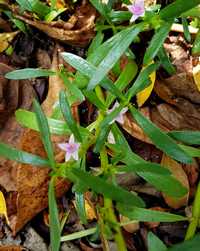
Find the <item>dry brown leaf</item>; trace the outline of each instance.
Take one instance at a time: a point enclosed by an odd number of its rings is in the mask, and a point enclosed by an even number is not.
[[[42,105],[44,111],[47,117],[52,115],[53,108],[55,104],[59,99],[59,93],[63,88],[64,90],[64,84],[61,78],[57,75],[53,76],[50,76],[49,79],[49,86],[48,95]],[[52,71],[58,71],[60,62],[59,53],[63,51],[63,48],[57,45],[56,46],[54,51],[53,58],[51,68]]]
[[[10,245],[8,246],[4,246],[0,247],[0,251],[25,251],[26,249],[20,246]]]
[[[161,166],[162,165],[168,168],[176,179],[181,182],[182,185],[187,188],[188,192],[184,197],[180,198],[174,198],[167,195],[163,193],[162,194],[165,201],[169,206],[175,209],[182,207],[187,205],[189,197],[190,186],[189,185],[188,178],[181,164],[172,159],[168,156],[164,154],[163,154],[161,162]]]
[[[138,139],[142,141],[147,143],[151,143],[150,139],[147,137],[143,131],[137,124],[133,119],[131,115],[127,113],[127,114],[124,115],[124,122],[122,126],[124,130],[126,130],[129,134]],[[144,107],[146,108],[141,108],[140,110],[145,117],[150,118],[150,112],[148,107]]]
[[[74,14],[70,18],[67,22],[60,20],[59,21],[47,22],[34,19],[30,15],[26,14],[22,15],[16,14],[15,17],[40,30],[44,32],[49,36],[55,39],[66,43],[71,45],[82,46],[86,46],[95,35],[94,30],[94,23],[96,16],[96,11],[87,1],[83,1],[82,5],[77,7]]]

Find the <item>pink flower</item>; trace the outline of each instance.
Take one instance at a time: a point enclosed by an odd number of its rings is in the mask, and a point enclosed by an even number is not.
[[[69,139],[69,142],[67,143],[62,143],[58,144],[58,147],[67,153],[65,155],[65,160],[66,162],[70,160],[72,158],[77,161],[78,159],[78,153],[80,145],[80,144],[75,142],[73,134],[72,134]]]
[[[140,17],[143,17],[145,13],[145,9],[144,0],[135,0],[134,4],[130,5],[127,6],[129,11],[133,14],[130,20],[130,22],[133,22]]]
[[[116,121],[120,123],[121,124],[125,123],[124,122],[124,120],[123,115],[127,112],[128,108],[126,107],[124,108],[120,111],[120,113],[116,116],[117,117],[113,119],[109,124],[111,124],[115,122]],[[118,107],[119,107],[119,103],[116,101],[112,108],[107,111],[107,114],[109,114],[113,111]]]

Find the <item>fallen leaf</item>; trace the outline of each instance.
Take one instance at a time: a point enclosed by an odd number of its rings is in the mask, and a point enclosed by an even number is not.
[[[151,143],[150,139],[147,137],[143,131],[132,118],[132,116],[128,113],[124,115],[124,122],[122,126],[124,130],[126,130],[129,134],[138,139],[142,141],[147,143]],[[140,109],[140,110],[142,113],[144,115],[148,118],[150,119],[150,109],[147,107],[143,108]]]
[[[16,246],[11,245],[7,246],[4,246],[0,247],[0,251],[24,251],[27,250],[20,246]]]
[[[150,96],[153,90],[156,77],[156,73],[155,71],[151,73],[149,77],[150,77],[151,83],[150,85],[136,95],[137,101],[138,106],[141,107],[147,100]],[[146,65],[144,68],[143,66],[143,70],[147,67]]]
[[[12,32],[0,33],[0,53],[7,49],[10,43],[19,32],[20,31],[15,31],[17,32]]]
[[[96,11],[87,1],[83,1],[82,5],[77,7],[74,14],[70,18],[67,22],[61,20],[57,21],[48,22],[42,21],[35,19],[30,15],[26,14],[22,15],[15,13],[15,17],[40,30],[44,32],[49,36],[55,39],[66,43],[71,45],[82,46],[86,46],[95,35],[94,30],[94,23],[96,16]]]
[[[172,159],[168,156],[164,154],[163,154],[161,162],[161,166],[162,165],[169,169],[175,178],[179,181],[180,181],[183,186],[187,188],[188,192],[187,193],[184,197],[180,198],[175,198],[165,195],[167,194],[162,193],[164,199],[167,204],[168,205],[173,208],[176,209],[177,209],[183,206],[186,206],[188,202],[189,196],[189,191],[190,189],[188,179],[186,174],[181,164]]]
[[[0,190],[0,215],[3,215],[5,218],[8,224],[9,224],[7,213],[7,211],[6,202],[3,194]]]
[[[193,68],[193,75],[194,81],[200,93],[200,62],[194,67]]]

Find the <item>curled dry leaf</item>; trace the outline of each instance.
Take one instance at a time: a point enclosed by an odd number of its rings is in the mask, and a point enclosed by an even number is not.
[[[175,198],[168,196],[165,194],[164,193],[162,194],[165,201],[169,206],[175,209],[179,208],[183,206],[186,206],[188,202],[189,196],[190,187],[189,186],[188,178],[181,164],[172,159],[168,156],[164,154],[163,154],[161,162],[161,166],[162,165],[168,168],[176,179],[181,182],[182,185],[187,188],[188,192],[187,193],[184,197],[180,198]]]
[[[71,45],[82,46],[86,46],[94,36],[94,23],[96,16],[96,11],[87,1],[83,1],[82,5],[76,8],[75,13],[70,18],[67,22],[61,20],[57,21],[48,22],[35,19],[30,15],[28,14],[21,15],[16,12],[15,17],[40,30],[44,32],[49,36],[55,39],[66,43]]]
[[[20,31],[15,31],[17,32],[12,32],[0,33],[0,53],[7,49],[10,43],[19,32]]]

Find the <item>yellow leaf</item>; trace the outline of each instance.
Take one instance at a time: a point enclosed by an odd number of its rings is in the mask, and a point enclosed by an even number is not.
[[[19,32],[20,31],[15,31],[17,32],[10,32],[4,33],[0,33],[0,53],[7,49],[7,48],[9,45],[9,44]]]
[[[153,72],[150,76],[151,84],[146,88],[137,94],[136,99],[137,97],[137,103],[140,108],[143,104],[144,104],[151,94],[154,87],[154,85],[156,77],[156,72]],[[147,67],[143,67],[143,71],[145,68]],[[152,61],[151,63],[153,63]]]
[[[193,69],[193,75],[194,81],[199,91],[200,91],[200,63],[198,63],[197,66],[196,65]]]
[[[6,202],[3,194],[0,190],[0,215],[3,215],[5,218],[8,224],[9,224],[7,213],[7,211]]]

